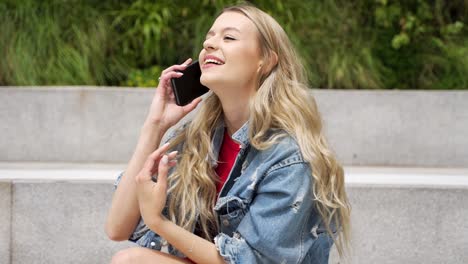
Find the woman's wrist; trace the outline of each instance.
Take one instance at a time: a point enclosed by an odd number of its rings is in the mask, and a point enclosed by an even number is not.
[[[146,131],[149,132],[149,131],[153,132],[158,131],[162,133],[163,135],[170,127],[171,126],[162,121],[158,121],[150,120],[148,119],[147,121],[146,119],[142,127],[142,131]]]
[[[170,221],[165,217],[161,215],[157,217],[153,217],[150,222],[151,223],[147,224],[150,229],[159,235],[163,236],[162,235],[161,233],[163,229],[164,231],[164,226],[168,224]]]
[[[140,131],[140,135],[144,136],[145,135],[150,135],[159,134],[163,135],[167,130],[168,128],[165,127],[161,122],[157,122],[145,121]]]
[[[152,123],[143,123],[145,124],[141,127],[140,134],[137,146],[138,147],[147,148],[145,147],[151,146],[152,149],[157,148],[160,143],[163,136],[167,130],[156,124]]]

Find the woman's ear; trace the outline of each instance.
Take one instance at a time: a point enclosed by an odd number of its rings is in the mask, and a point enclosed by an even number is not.
[[[262,60],[260,61],[258,71],[262,73],[263,74],[265,74],[271,71],[278,63],[278,56],[275,51],[270,51],[269,57],[267,62],[266,65],[264,60]]]
[[[257,70],[257,74],[261,74],[262,72],[263,64],[263,60],[260,60],[258,66]]]
[[[268,71],[271,71],[278,63],[278,56],[276,52],[272,51],[271,50],[271,54],[272,58],[271,58],[269,67]]]

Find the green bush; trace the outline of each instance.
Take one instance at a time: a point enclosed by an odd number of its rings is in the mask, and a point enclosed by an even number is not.
[[[55,0],[47,1],[25,0],[5,0],[0,3],[0,26],[2,33],[0,37],[0,50],[2,59],[0,63],[0,85],[98,85],[117,84],[119,80],[125,78],[126,64],[118,53],[113,53],[117,49],[112,44],[112,40],[115,36],[113,31],[109,31],[110,19],[99,12],[107,8],[98,1],[63,1]]]
[[[127,79],[124,84],[126,86],[133,87],[156,87],[158,83],[157,82],[158,77],[160,76],[163,69],[159,66],[153,66],[147,69],[134,69],[130,71]]]
[[[130,1],[64,0],[39,1],[35,0],[4,0],[0,4],[0,57],[0,85],[92,85],[155,86],[161,69],[190,57],[197,58],[207,30],[222,7],[240,2],[232,0],[203,0],[199,1],[141,0]],[[331,0],[327,1],[309,0],[259,0],[251,2],[272,15],[281,23],[297,47],[307,67],[311,86],[318,88],[364,89],[468,89],[468,2],[461,0],[453,1],[431,0]]]

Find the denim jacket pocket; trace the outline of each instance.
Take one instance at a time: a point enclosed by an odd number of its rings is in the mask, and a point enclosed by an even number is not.
[[[218,215],[220,226],[221,232],[231,237],[235,231],[242,220],[246,213],[246,206],[243,200],[234,196],[229,197],[222,197],[214,208]]]

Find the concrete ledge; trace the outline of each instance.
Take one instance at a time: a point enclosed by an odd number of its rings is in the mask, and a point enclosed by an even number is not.
[[[374,188],[383,187],[394,187],[401,188],[406,187],[419,188],[417,187],[426,188],[468,188],[468,168],[412,168],[378,167],[351,167],[349,166],[344,168],[345,172],[345,180],[347,185],[352,187],[359,186],[370,186]]]
[[[113,189],[112,184],[60,183],[33,183],[24,182],[13,184],[14,193],[13,197],[12,254],[12,264],[21,263],[81,263],[85,264],[96,263],[109,263],[113,254],[122,248],[127,247],[129,243],[115,243],[107,239],[104,232],[104,224],[108,206],[111,200]]]
[[[411,168],[393,167],[345,166],[345,181],[348,186],[356,186],[389,187],[393,186],[402,187],[422,187],[447,188],[451,187],[456,188],[468,188],[468,168]],[[24,181],[29,182],[33,181],[40,182],[58,181],[73,182],[77,181],[82,182],[90,181],[94,183],[106,183],[113,182],[116,176],[125,169],[126,164],[112,164],[90,163],[83,164],[69,163],[10,163],[0,162],[0,181],[8,181],[19,182]]]
[[[468,169],[369,168],[357,167],[345,167],[348,194],[353,207],[352,216],[352,232],[353,236],[351,258],[347,263],[365,264],[370,263],[468,263],[468,221],[468,198]],[[110,204],[113,191],[112,183],[124,164],[18,164],[0,164],[0,211],[3,219],[11,219],[3,215],[10,207],[12,220],[10,253],[12,262],[2,253],[0,257],[7,259],[7,263],[108,263],[111,256],[121,248],[132,246],[129,242],[116,243],[108,240],[104,234],[103,227],[107,211]],[[333,252],[330,262],[335,264],[342,263]],[[434,177],[442,176],[429,184],[425,181],[425,176]],[[0,250],[10,243],[0,239]],[[410,181],[400,181],[407,176],[414,179]],[[10,231],[0,229],[1,235]],[[66,177],[72,171],[76,173],[71,177]],[[371,178],[381,178],[377,182]],[[0,227],[5,226],[0,221]],[[49,173],[55,177],[48,177]]]
[[[351,90],[312,90],[315,96],[325,122],[330,142],[345,165],[373,166],[434,167],[468,167],[468,137],[464,136],[468,133],[468,91],[409,91],[389,90],[385,91]]]
[[[398,263],[413,264],[468,263],[468,224],[466,220],[468,216],[468,189],[386,188],[357,187],[352,187],[347,189],[352,205],[352,247],[350,263],[362,264],[366,263],[393,264]],[[330,263],[336,264],[340,263],[334,251]]]
[[[9,150],[0,152],[0,161],[22,161],[113,162],[117,161],[124,162],[131,156],[139,131],[152,98],[152,91],[143,89],[98,89],[82,87],[56,88],[0,88],[0,129],[2,133],[0,140],[0,149]]]
[[[11,241],[11,196],[12,198],[11,189],[11,182],[0,182],[0,263],[10,263],[10,253],[11,249],[10,245]]]
[[[311,90],[315,97],[322,113],[330,143],[335,150],[339,158],[345,165],[368,166],[464,167],[468,167],[468,98],[468,91],[427,91]],[[9,150],[0,152],[0,161],[79,162],[102,162],[117,163],[127,162],[133,151],[141,125],[146,115],[154,93],[154,89],[140,89],[81,87],[2,87],[0,91],[0,129],[2,133],[0,140],[0,149]]]

